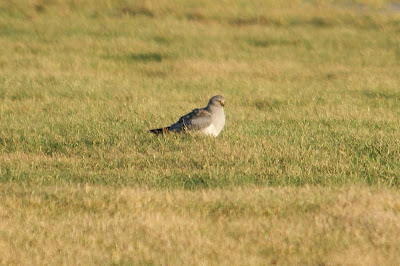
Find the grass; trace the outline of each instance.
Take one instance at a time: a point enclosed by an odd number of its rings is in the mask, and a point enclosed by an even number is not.
[[[73,264],[103,263],[132,264],[399,264],[398,238],[399,210],[396,198],[400,184],[400,92],[400,15],[396,3],[385,1],[234,1],[217,3],[210,1],[20,1],[0,3],[0,191],[1,195],[0,212],[0,263]],[[152,136],[147,129],[168,125],[193,108],[202,106],[216,93],[226,97],[227,124],[218,138],[184,135]]]
[[[107,186],[49,186],[31,190],[13,184],[3,185],[0,191],[2,203],[1,216],[2,246],[0,263],[5,264],[135,264],[269,264],[341,264],[395,265],[399,263],[398,251],[400,202],[398,190],[348,186],[344,188],[311,187],[293,188],[243,188],[189,191],[181,190],[168,191],[137,188],[127,188],[111,189]]]

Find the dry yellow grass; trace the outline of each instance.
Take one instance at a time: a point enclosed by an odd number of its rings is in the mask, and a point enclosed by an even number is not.
[[[400,147],[400,16],[399,7],[390,0],[325,1],[315,0],[232,0],[222,1],[200,0],[148,0],[144,1],[86,0],[0,0],[0,264],[93,264],[220,264],[224,265],[307,264],[326,264],[399,265]],[[205,104],[209,97],[221,93],[227,98],[227,125],[217,139],[190,135],[172,135],[158,138],[148,133],[148,129],[171,123],[187,111]]]
[[[66,264],[70,265],[107,264],[218,264],[228,265],[297,264],[341,265],[345,264],[374,265],[394,265],[400,263],[400,192],[396,190],[353,186],[337,188],[312,187],[292,188],[243,188],[190,191],[176,190],[172,191],[131,188],[113,188],[101,186],[79,186],[23,187],[11,184],[2,184],[0,190],[0,264]]]

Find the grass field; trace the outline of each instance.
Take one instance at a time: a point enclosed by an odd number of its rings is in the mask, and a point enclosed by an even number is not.
[[[348,1],[253,1],[163,0],[155,1],[67,0],[17,0],[0,2],[0,264],[228,264],[397,265],[400,261],[400,2],[380,0]],[[213,138],[194,135],[172,135],[157,137],[148,133],[148,129],[168,125],[193,108],[204,106],[210,97],[217,94],[225,95],[227,123],[220,136]]]

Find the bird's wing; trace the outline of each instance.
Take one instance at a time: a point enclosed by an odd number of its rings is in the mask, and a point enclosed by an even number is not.
[[[171,129],[174,130],[179,131],[187,129],[192,130],[199,130],[203,129],[207,127],[211,124],[211,113],[208,111],[204,109],[194,109],[189,113],[181,117],[175,124],[171,125]]]

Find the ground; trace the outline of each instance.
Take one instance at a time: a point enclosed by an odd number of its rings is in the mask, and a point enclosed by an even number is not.
[[[400,3],[385,1],[206,1],[100,1],[21,0],[0,2],[0,264],[319,264],[394,265],[400,263],[400,148]],[[226,98],[227,125],[218,137],[171,134],[161,138],[148,133],[149,129],[169,125],[194,108],[205,106],[212,95],[221,94]]]

